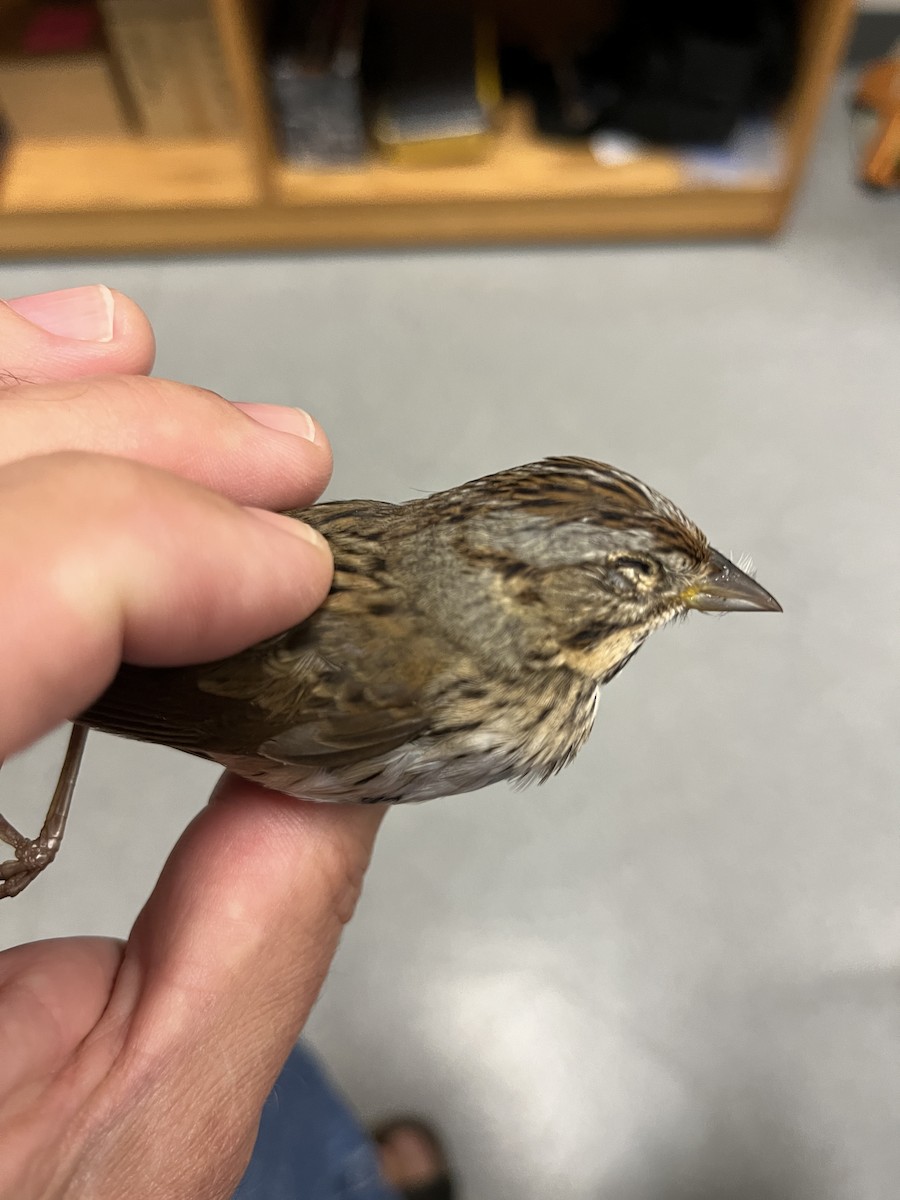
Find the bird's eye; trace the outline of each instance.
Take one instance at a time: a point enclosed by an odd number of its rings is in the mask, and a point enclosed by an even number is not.
[[[622,576],[633,584],[646,584],[650,582],[657,572],[654,562],[634,557],[624,556],[613,560],[612,567]]]

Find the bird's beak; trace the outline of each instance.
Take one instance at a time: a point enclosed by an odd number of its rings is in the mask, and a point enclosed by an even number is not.
[[[682,598],[687,607],[704,612],[762,611],[775,612],[783,611],[777,600],[754,580],[718,551],[711,550],[709,563],[702,578],[683,592]]]

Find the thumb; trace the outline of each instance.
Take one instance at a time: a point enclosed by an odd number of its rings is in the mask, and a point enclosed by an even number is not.
[[[211,804],[200,813],[181,839],[131,934],[108,1005],[90,1040],[93,1048],[116,1046],[116,1060],[83,1109],[84,1122],[105,1134],[90,1139],[78,1167],[83,1194],[100,1197],[134,1195],[136,1182],[152,1179],[159,1196],[231,1196],[249,1158],[264,1102],[318,994],[343,929],[358,897],[384,806],[312,804],[284,797],[228,776]]]
[[[102,285],[88,285],[0,301],[0,382],[40,382],[75,379],[98,374],[147,374],[152,367],[155,349],[154,337],[149,321],[137,304],[122,294]]]

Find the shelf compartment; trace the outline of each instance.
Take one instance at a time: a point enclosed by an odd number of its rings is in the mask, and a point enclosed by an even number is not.
[[[684,189],[683,173],[675,157],[662,153],[649,154],[634,162],[612,168],[597,164],[585,142],[548,141],[533,134],[527,105],[510,102],[499,115],[496,133],[484,160],[470,164],[435,167],[406,167],[373,158],[353,170],[314,170],[280,162],[275,166],[276,196],[287,205],[407,203],[475,202],[489,200],[539,200],[584,197],[667,195]]]

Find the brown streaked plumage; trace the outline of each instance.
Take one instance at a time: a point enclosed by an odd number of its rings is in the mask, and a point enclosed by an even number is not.
[[[123,666],[109,689],[77,721],[85,726],[182,749],[296,796],[327,801],[404,802],[473,790],[502,779],[543,780],[570,760],[591,732],[599,689],[625,665],[653,630],[689,610],[780,610],[772,596],[710,547],[704,535],[676,506],[629,474],[587,459],[558,457],[512,469],[403,505],[364,500],[328,503],[291,513],[318,529],[329,541],[336,561],[333,587],[323,606],[302,624],[226,660],[195,667],[164,669]]]

